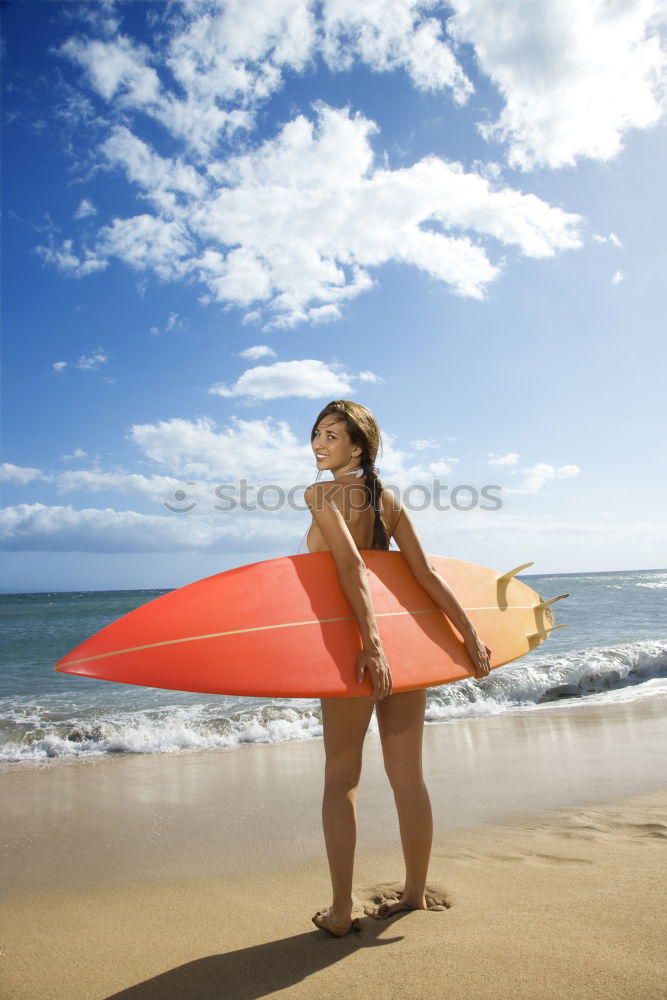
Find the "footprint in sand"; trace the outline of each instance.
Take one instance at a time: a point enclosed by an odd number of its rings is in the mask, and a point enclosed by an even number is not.
[[[402,902],[402,890],[395,885],[387,884],[386,885],[370,887],[362,891],[363,902],[362,900],[363,911],[366,915],[376,919],[388,919],[397,914],[413,910],[414,908]],[[428,911],[444,911],[452,906],[451,900],[446,891],[434,886],[426,886],[425,897]]]

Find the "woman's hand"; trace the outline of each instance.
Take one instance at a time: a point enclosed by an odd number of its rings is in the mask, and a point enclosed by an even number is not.
[[[360,684],[364,681],[365,671],[368,670],[372,684],[372,697],[376,700],[381,700],[392,694],[392,683],[391,670],[380,646],[363,647],[358,656],[357,669],[357,679]]]
[[[480,678],[487,676],[491,670],[490,663],[491,651],[483,642],[474,630],[473,630],[465,640],[465,648],[473,664],[475,671],[475,677]]]

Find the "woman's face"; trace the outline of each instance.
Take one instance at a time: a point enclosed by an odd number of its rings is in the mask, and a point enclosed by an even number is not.
[[[360,447],[352,443],[344,420],[334,414],[322,419],[316,428],[312,439],[311,446],[316,458],[318,470],[322,471],[326,469],[334,471],[350,468],[356,468],[362,452]]]

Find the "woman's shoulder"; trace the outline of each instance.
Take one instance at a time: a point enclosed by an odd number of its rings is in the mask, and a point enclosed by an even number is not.
[[[317,481],[307,486],[304,492],[304,499],[309,508],[316,511],[321,510],[323,506],[332,501],[340,489],[340,485],[332,481]]]
[[[324,496],[337,489],[341,485],[331,481],[321,481],[321,480],[310,484],[306,488],[304,492],[306,499]]]
[[[312,483],[306,487],[304,494],[305,500],[309,505],[318,500],[330,500],[335,497],[341,497],[359,494],[365,498],[368,494],[367,488],[357,481],[353,483],[344,483],[331,480],[321,481],[322,480]]]
[[[402,512],[402,508],[398,497],[393,490],[384,488],[381,496],[382,514],[383,519],[389,530],[390,535],[392,536]]]

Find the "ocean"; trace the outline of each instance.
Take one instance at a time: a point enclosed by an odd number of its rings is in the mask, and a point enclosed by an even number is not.
[[[113,620],[167,591],[136,591],[0,594],[2,629],[0,680],[0,765],[9,768],[113,754],[150,754],[237,748],[245,744],[321,738],[322,729],[317,700],[257,699],[206,695],[117,684],[56,673],[52,665],[69,650]],[[459,720],[505,713],[548,712],[556,706],[577,711],[580,706],[641,699],[667,698],[667,570],[521,576],[546,599],[567,591],[571,597],[554,605],[557,623],[569,622],[570,628],[556,631],[538,650],[480,680],[471,678],[428,691],[427,723],[456,725]]]

